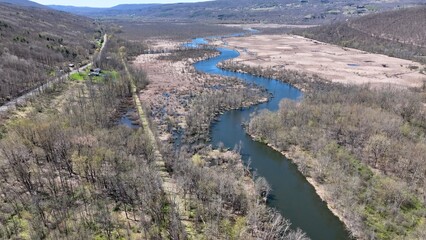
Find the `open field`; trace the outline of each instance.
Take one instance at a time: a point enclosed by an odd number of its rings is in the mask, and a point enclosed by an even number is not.
[[[285,24],[265,23],[243,23],[239,24],[220,24],[220,25],[229,27],[245,29],[255,29],[259,31],[259,33],[257,34],[267,35],[284,34],[293,32],[294,30],[301,31],[302,31],[309,28],[316,27],[319,25],[303,24]]]
[[[307,28],[316,26],[318,25],[307,25],[299,24],[301,25],[284,24],[264,23],[250,23],[246,24],[223,24],[221,25],[230,27],[247,28],[263,29],[272,28],[289,28],[293,29],[300,28]]]
[[[125,37],[126,39],[134,41],[142,41],[162,39],[176,41],[186,41],[190,39],[198,37],[217,36],[225,35],[240,32],[243,30],[237,26],[233,27],[214,24],[198,23],[185,21],[177,22],[156,22],[121,20],[113,20],[112,23],[116,24],[119,30],[121,36]]]
[[[301,71],[311,74],[316,74],[326,79],[336,82],[352,84],[362,84],[369,83],[373,86],[390,84],[403,87],[420,87],[426,79],[426,75],[420,72],[426,67],[418,63],[412,61],[389,57],[384,55],[368,53],[358,50],[332,45],[301,37],[292,35],[254,35],[254,36],[231,38],[227,40],[227,45],[237,49],[241,52],[241,56],[233,61],[251,66],[257,66],[279,70],[284,68],[292,70]]]

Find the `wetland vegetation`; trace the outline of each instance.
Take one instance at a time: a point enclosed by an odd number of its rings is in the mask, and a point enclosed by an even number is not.
[[[110,9],[72,9],[85,17],[61,12],[24,0],[16,1],[0,0],[0,105],[13,100],[47,82],[53,83],[0,116],[0,239],[286,239],[290,240],[321,239],[426,239],[426,233],[426,95],[424,29],[424,6],[405,8],[417,4],[417,0],[400,3],[373,3],[363,0],[357,6],[341,2],[311,1],[277,3],[268,1],[240,0],[229,3],[221,0],[203,3],[171,5],[121,6]],[[341,64],[340,69],[350,68],[349,74],[362,75],[362,67],[371,67],[392,82],[387,86],[376,73],[375,84],[341,84],[313,69],[293,70],[291,63],[276,65],[292,45],[277,47],[266,40],[291,32],[312,39],[303,39],[315,51],[299,53],[308,61],[313,59],[320,41],[340,45],[339,50],[356,56],[352,48],[412,60],[397,65],[403,73],[392,72],[392,66],[368,59],[363,66],[353,62]],[[287,23],[310,24],[332,23],[311,28],[291,26]],[[249,40],[240,33],[248,30],[263,36]],[[236,50],[222,47],[235,47],[241,52],[240,60],[221,62],[240,56]],[[371,15],[367,14],[397,7],[402,9]],[[255,52],[260,40],[262,47],[271,46],[263,52]],[[257,26],[265,32],[254,31],[252,26]],[[213,36],[208,44],[202,37]],[[203,47],[191,48],[203,41]],[[237,38],[242,47],[234,45]],[[192,44],[184,44],[197,37]]]

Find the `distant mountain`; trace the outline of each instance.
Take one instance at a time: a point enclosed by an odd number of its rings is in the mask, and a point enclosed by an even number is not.
[[[124,11],[129,10],[135,10],[146,9],[154,7],[161,6],[161,4],[122,4],[115,6],[109,9],[112,10]]]
[[[58,6],[51,6],[52,8],[77,14],[93,17],[100,17],[113,18],[119,16],[121,20],[126,17],[137,17],[144,18],[148,20],[179,20],[202,21],[217,22],[221,23],[226,22],[286,23],[291,24],[319,24],[344,20],[370,14],[403,7],[421,4],[426,0],[393,0],[391,1],[379,0],[298,0],[217,0],[212,1],[193,3],[163,4],[126,4],[106,9],[99,9],[81,8]]]
[[[159,6],[159,4],[122,4],[109,8],[103,8],[81,7],[68,6],[56,5],[48,5],[50,8],[61,11],[68,12],[73,14],[91,17],[112,16],[126,14],[130,11],[139,11],[147,9],[152,7]]]
[[[21,6],[30,7],[46,8],[46,6],[40,4],[27,0],[0,0],[0,4],[3,3],[17,5]]]
[[[107,10],[107,8],[102,8],[84,7],[65,6],[59,5],[48,5],[48,7],[53,9],[56,10],[70,13],[78,15],[89,16],[93,14],[97,14]]]
[[[346,0],[271,0],[218,0],[212,1],[195,3],[173,4],[163,5],[145,11],[139,12],[139,15],[148,18],[203,20],[222,22],[257,22],[305,24],[320,24],[328,22],[333,22],[384,11],[409,6],[424,4],[426,0],[394,0],[390,1],[382,0],[354,0],[350,1]]]

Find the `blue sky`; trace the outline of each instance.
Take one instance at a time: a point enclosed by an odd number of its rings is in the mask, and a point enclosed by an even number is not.
[[[166,3],[189,2],[197,2],[206,1],[204,0],[31,0],[33,1],[41,4],[48,5],[61,5],[76,6],[99,7],[110,7],[115,6],[120,4],[124,4],[147,3]]]

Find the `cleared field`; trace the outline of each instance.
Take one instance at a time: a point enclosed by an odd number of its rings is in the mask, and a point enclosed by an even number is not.
[[[420,87],[426,79],[424,72],[425,66],[412,61],[389,57],[384,55],[368,53],[363,51],[333,45],[324,43],[294,35],[255,35],[251,36],[226,39],[228,46],[235,48],[241,52],[241,56],[235,60],[235,62],[253,66],[270,67],[278,70],[282,68],[306,72],[312,74],[316,74],[331,81],[352,84],[362,84],[369,83],[373,86],[390,84],[403,87]]]

